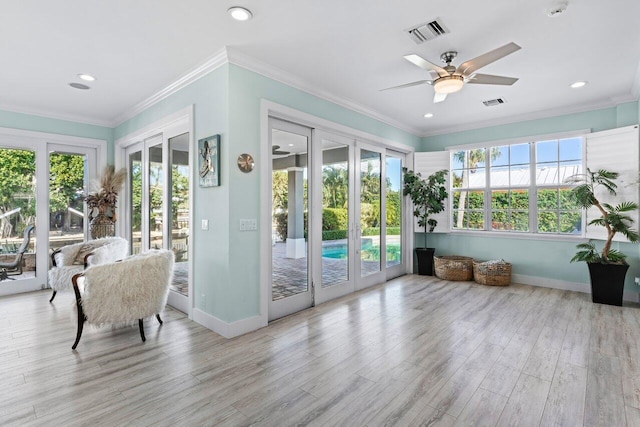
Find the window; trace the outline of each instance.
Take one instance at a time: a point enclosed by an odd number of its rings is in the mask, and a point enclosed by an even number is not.
[[[582,214],[581,209],[570,202],[568,195],[572,187],[565,183],[566,178],[583,172],[583,139],[579,137],[566,138],[460,150],[451,153],[451,178],[452,228],[459,230],[476,230],[525,233],[582,234]]]

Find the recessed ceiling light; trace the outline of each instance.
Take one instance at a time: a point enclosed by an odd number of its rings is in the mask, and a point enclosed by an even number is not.
[[[236,7],[231,7],[228,11],[232,18],[239,21],[246,21],[251,19],[252,17],[252,13],[248,9],[241,7]]]
[[[423,117],[427,118],[431,118],[435,115],[432,113],[427,113],[423,115],[425,116]]]
[[[75,83],[69,83],[69,87],[70,86],[74,88],[82,90],[86,90],[90,89],[90,87],[84,84],[73,82]]]
[[[585,86],[588,82],[586,81],[578,81],[571,84],[570,87],[575,89],[576,88],[580,88]]]
[[[294,145],[295,144],[291,143],[287,145],[290,147],[293,147]]]
[[[81,73],[77,75],[79,76],[78,77],[83,80],[88,81],[95,81],[96,79],[95,77],[89,74]]]

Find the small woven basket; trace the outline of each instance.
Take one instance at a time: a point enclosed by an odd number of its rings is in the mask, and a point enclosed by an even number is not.
[[[435,273],[438,278],[451,281],[470,281],[473,277],[473,258],[462,256],[434,256]]]
[[[477,283],[485,285],[502,286],[508,286],[511,282],[511,271],[512,265],[509,263],[502,260],[497,261],[489,261],[485,262],[473,261],[473,269],[474,279]]]

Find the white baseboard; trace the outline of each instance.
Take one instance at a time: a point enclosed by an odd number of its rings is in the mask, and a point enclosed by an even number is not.
[[[0,296],[7,296],[22,293],[37,291],[45,289],[44,285],[40,283],[25,283],[30,279],[22,279],[12,280],[6,279],[8,280],[3,281],[0,287]]]
[[[193,320],[198,323],[219,334],[227,338],[232,338],[258,329],[267,326],[268,322],[265,317],[259,315],[233,322],[226,322],[197,308],[193,308]]]
[[[586,283],[565,281],[561,280],[516,274],[512,274],[512,282],[516,283],[549,288],[587,293],[591,293],[590,285]],[[640,294],[637,292],[624,290],[623,301],[639,302]]]

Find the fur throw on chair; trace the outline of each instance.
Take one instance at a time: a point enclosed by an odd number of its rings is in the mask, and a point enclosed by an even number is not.
[[[71,286],[71,280],[74,275],[80,273],[84,270],[84,266],[83,262],[79,262],[77,258],[84,258],[80,252],[93,254],[88,259],[88,265],[95,265],[108,263],[117,261],[126,257],[129,250],[129,244],[127,240],[119,237],[108,237],[69,245],[62,247],[58,252],[53,255],[55,262],[55,266],[50,269],[48,274],[50,287],[55,291],[63,290]]]
[[[174,253],[169,250],[153,250],[137,255],[131,256],[119,262],[90,266],[84,272],[84,291],[81,297],[81,306],[88,322],[95,325],[112,324],[126,324],[158,314],[162,311],[165,307],[172,278],[174,265]]]

